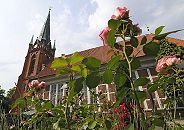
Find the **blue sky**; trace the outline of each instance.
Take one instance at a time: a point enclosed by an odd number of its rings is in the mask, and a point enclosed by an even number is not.
[[[166,26],[165,30],[168,31],[184,28],[184,19],[183,15],[184,9],[184,1],[182,0],[173,1],[173,0],[126,0],[5,0],[1,1],[0,16],[0,36],[1,40],[0,45],[0,84],[3,88],[7,90],[14,86],[14,82],[17,82],[18,77],[21,73],[29,42],[30,42],[32,35],[34,35],[34,41],[38,37],[45,20],[48,13],[49,7],[52,7],[51,16],[51,38],[52,42],[56,39],[56,56],[60,56],[62,54],[67,54],[71,53],[75,51],[79,51],[103,45],[98,36],[100,30],[107,26],[107,21],[111,16],[117,6],[126,6],[130,10],[130,14],[134,22],[134,23],[138,23],[143,30],[143,34],[148,33],[145,27],[149,26],[151,32],[158,26],[162,25]],[[184,31],[171,36],[177,38],[184,39]]]

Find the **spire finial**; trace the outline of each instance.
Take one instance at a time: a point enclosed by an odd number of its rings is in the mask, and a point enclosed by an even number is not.
[[[51,11],[52,7],[51,5],[49,8],[49,13]]]
[[[43,38],[46,42],[47,45],[50,41],[50,12],[51,8],[49,8],[49,10],[47,18],[44,25],[43,25],[39,38],[40,42]]]

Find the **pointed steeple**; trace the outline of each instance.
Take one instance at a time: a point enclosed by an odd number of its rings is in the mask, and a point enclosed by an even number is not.
[[[31,40],[29,44],[33,44],[33,40],[34,36],[33,34]]]
[[[46,42],[47,45],[50,41],[50,8],[49,11],[46,21],[43,26],[40,34],[39,38],[40,42],[43,38]]]

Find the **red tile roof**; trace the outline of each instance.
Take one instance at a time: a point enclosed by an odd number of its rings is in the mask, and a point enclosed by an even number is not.
[[[104,64],[108,62],[113,54],[113,52],[108,52],[110,51],[110,47],[106,46],[101,46],[99,47],[93,48],[79,52],[80,54],[81,55],[85,57],[89,57],[91,56],[96,58],[100,60],[102,64]],[[54,69],[50,68],[51,64],[49,64],[36,76],[41,78],[42,77],[51,76],[55,74],[55,73]],[[168,37],[167,40],[170,42],[174,43],[178,46],[184,46],[184,40],[177,39]],[[154,35],[152,34],[146,35],[147,37],[147,42],[151,41],[151,40]],[[138,57],[143,56],[145,55],[143,51],[142,51],[137,55]],[[139,36],[138,39],[138,40],[140,44],[142,37],[143,39],[143,36]],[[135,49],[134,48],[133,54],[135,54],[139,51]]]

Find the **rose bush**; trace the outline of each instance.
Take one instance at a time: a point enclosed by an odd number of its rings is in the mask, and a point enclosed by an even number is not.
[[[121,104],[116,108],[114,108],[114,111],[115,115],[119,117],[118,121],[119,119],[119,121],[115,127],[115,129],[119,130],[120,129],[126,128],[127,126],[130,122],[129,123],[130,117],[130,116],[126,107],[126,105],[127,104],[123,103]]]
[[[35,95],[34,98],[27,96],[23,98],[17,99],[13,108],[18,107],[22,113],[29,115],[29,119],[23,118],[23,123],[18,127],[32,129],[36,123],[38,129],[67,129],[69,130],[74,129],[78,130],[85,129],[90,129],[101,130],[114,129],[119,130],[123,129],[130,130],[153,130],[157,126],[167,129],[168,127],[167,121],[172,121],[155,107],[155,102],[152,96],[156,91],[166,88],[170,85],[175,85],[176,84],[172,76],[171,78],[165,77],[152,83],[145,77],[140,77],[137,79],[133,78],[132,72],[138,69],[141,65],[139,60],[136,56],[143,51],[145,55],[154,57],[160,52],[160,44],[165,38],[169,34],[177,32],[182,30],[173,31],[161,34],[163,26],[156,28],[154,37],[149,41],[147,41],[147,37],[143,36],[140,43],[137,37],[143,32],[138,26],[138,24],[133,24],[132,20],[130,19],[129,12],[126,7],[118,7],[108,22],[108,27],[103,30],[99,35],[102,41],[104,46],[109,46],[114,53],[107,65],[103,67],[103,72],[101,68],[101,61],[93,57],[83,57],[77,52],[72,55],[67,56],[63,56],[54,60],[51,67],[56,70],[56,75],[64,75],[68,77],[67,86],[67,92],[61,104],[54,106],[50,101],[41,99]],[[102,92],[96,93],[96,87],[101,84],[112,84],[116,86],[116,102],[112,103],[104,98],[102,103],[100,99],[104,94]],[[175,56],[167,56],[158,60],[157,71],[161,72],[169,66],[175,70],[179,69],[175,65],[182,61]],[[89,90],[93,103],[88,105],[83,99],[82,88],[83,90],[83,84],[86,84]],[[33,80],[29,85],[29,91],[31,92],[46,86],[46,83]],[[149,96],[151,97],[150,101],[152,101],[152,110],[147,114],[144,110],[144,100]],[[148,91],[141,91],[138,86],[143,86],[147,87]],[[116,38],[121,38],[121,42],[116,43]],[[137,49],[138,51],[136,55],[130,55]],[[165,109],[163,110],[167,112],[171,110]],[[181,63],[178,67],[182,68]],[[175,71],[173,74],[177,74]],[[174,77],[174,78],[178,78],[178,76]]]

